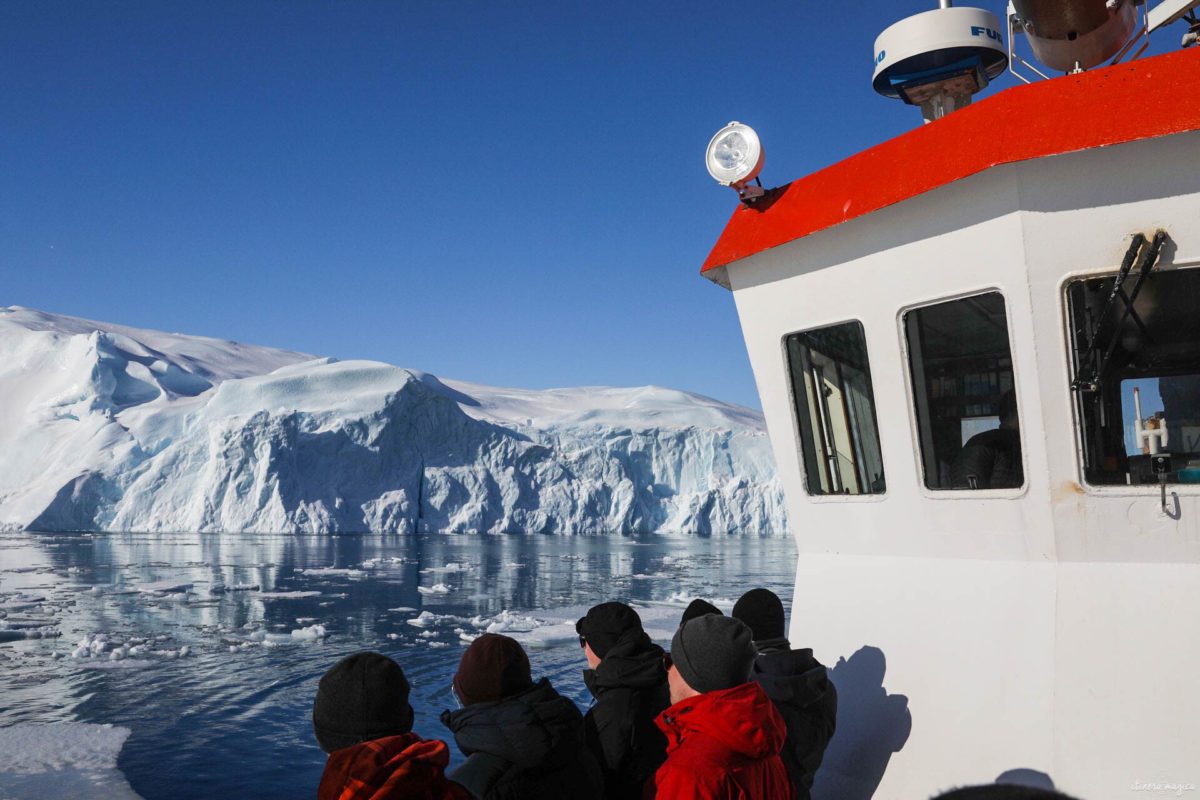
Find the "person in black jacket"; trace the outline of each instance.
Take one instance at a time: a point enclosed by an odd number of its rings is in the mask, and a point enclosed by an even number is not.
[[[596,757],[604,774],[605,797],[609,800],[623,800],[641,797],[643,786],[666,758],[666,739],[655,723],[654,718],[671,704],[662,648],[652,642],[644,630],[639,616],[633,608],[621,602],[608,602],[592,607],[576,626],[589,668],[583,672],[584,682],[596,701],[585,716],[585,737],[588,747]]]
[[[787,738],[781,755],[796,791],[797,800],[809,799],[814,777],[835,730],[837,707],[837,690],[827,677],[825,667],[813,657],[811,649],[792,649],[786,636],[783,606],[778,596],[763,587],[746,592],[735,605],[731,615],[743,622],[751,629],[758,654],[751,676],[764,690],[787,723]]]
[[[468,759],[450,775],[451,780],[465,787],[478,800],[601,800],[602,777],[598,763],[584,745],[583,718],[574,702],[555,691],[547,679],[532,682],[528,658],[518,642],[500,634],[483,634],[464,651],[452,686],[463,709],[443,712],[441,720],[453,734],[458,747]]]

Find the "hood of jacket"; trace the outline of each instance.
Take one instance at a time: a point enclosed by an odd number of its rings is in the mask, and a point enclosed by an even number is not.
[[[762,653],[756,660],[751,675],[752,679],[760,684],[772,700],[800,707],[805,707],[821,701],[832,691],[825,667],[813,657],[811,648]]]
[[[643,689],[666,684],[666,673],[662,661],[664,651],[661,647],[653,643],[644,631],[636,630],[627,632],[612,646],[596,669],[588,669],[583,672],[585,685],[596,698],[606,690],[617,688]]]
[[[443,775],[449,760],[449,749],[444,742],[437,740],[423,740],[413,732],[366,742],[337,750],[330,754],[318,790],[318,800],[337,799],[369,800],[399,796],[426,797],[456,796]]]
[[[498,757],[524,768],[531,768],[545,763],[549,755],[564,742],[574,738],[582,743],[582,715],[573,702],[553,689],[548,679],[543,678],[531,687],[515,695],[493,702],[478,703],[459,710],[443,712],[441,720],[453,734],[460,749],[467,756],[480,752]]]
[[[668,739],[668,755],[694,734],[701,734],[719,742],[732,751],[754,759],[763,759],[779,753],[786,739],[785,723],[768,696],[758,684],[750,682],[727,689],[703,694],[682,700],[663,711],[655,721]]]

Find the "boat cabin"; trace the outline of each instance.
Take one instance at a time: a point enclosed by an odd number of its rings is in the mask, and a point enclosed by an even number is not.
[[[1200,67],[1200,47],[1009,88],[739,206],[703,267],[704,276],[733,291],[799,550],[789,635],[794,647],[812,647],[840,689],[839,725],[816,782],[815,798],[924,798],[954,787],[1015,776],[1083,798],[1136,797],[1158,785],[1200,785],[1200,106],[1194,98]]]

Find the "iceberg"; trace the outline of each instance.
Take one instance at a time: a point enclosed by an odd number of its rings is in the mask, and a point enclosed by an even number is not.
[[[210,338],[156,332],[11,307],[0,309],[0,497],[0,529],[111,531],[585,533],[785,534],[783,495],[760,412],[661,387],[522,390],[465,383],[378,362],[346,361]]]

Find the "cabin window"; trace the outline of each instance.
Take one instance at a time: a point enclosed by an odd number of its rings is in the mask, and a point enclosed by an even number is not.
[[[1084,478],[1092,485],[1159,484],[1160,477],[1168,483],[1200,483],[1200,320],[1195,299],[1200,293],[1200,269],[1162,271],[1149,269],[1139,281],[1134,274],[1115,288],[1117,276],[1094,277],[1069,283],[1066,290],[1075,375],[1072,385],[1080,425]]]
[[[910,358],[914,398],[925,486],[932,490],[1009,489],[1024,485],[1021,444],[1005,303],[1001,293],[992,292],[915,309],[904,315],[904,325]]]
[[[853,321],[818,329],[787,335],[785,343],[808,491],[814,495],[855,495],[884,493],[885,483],[873,393],[863,325]]]

